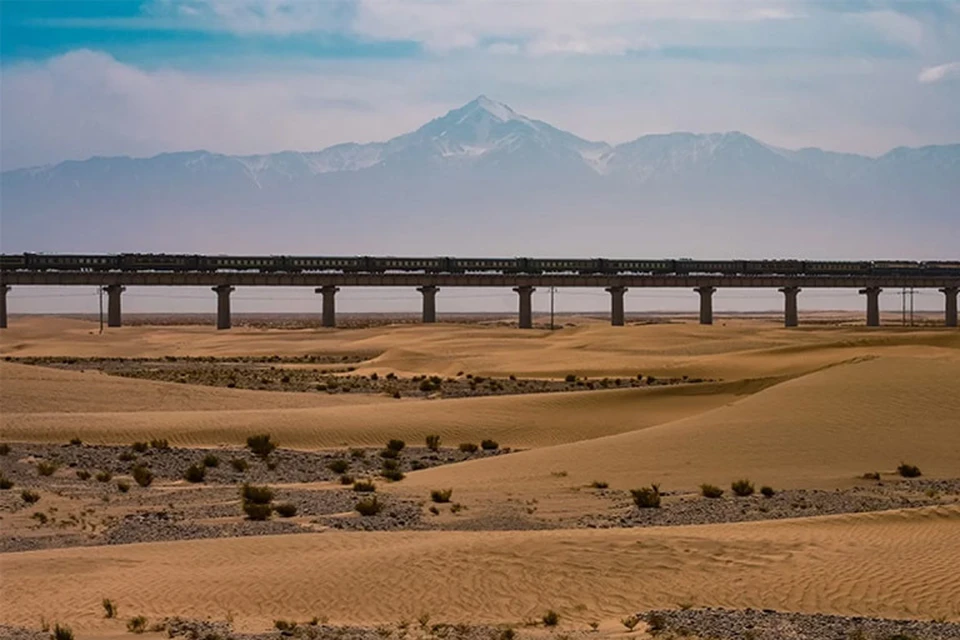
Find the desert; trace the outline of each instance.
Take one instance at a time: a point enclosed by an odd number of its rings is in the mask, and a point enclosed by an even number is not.
[[[465,320],[428,325],[376,322],[332,330],[273,321],[219,332],[207,325],[144,322],[100,333],[87,319],[16,315],[0,337],[2,425],[0,524],[1,624],[9,638],[47,638],[57,625],[69,626],[78,638],[177,637],[431,638],[435,637],[942,638],[960,637],[960,582],[951,559],[960,555],[960,333],[939,327],[861,327],[837,317],[791,330],[761,313],[701,326],[682,316],[615,327],[587,315],[566,317],[558,329],[519,330],[503,323]]]

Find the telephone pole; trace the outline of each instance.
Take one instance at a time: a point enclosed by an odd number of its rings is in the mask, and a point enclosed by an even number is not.
[[[104,286],[98,287],[99,297],[99,333],[102,334],[104,329],[103,306],[103,300]]]
[[[555,286],[550,286],[550,330],[552,331],[555,329],[554,318],[555,309],[554,298],[556,290]]]

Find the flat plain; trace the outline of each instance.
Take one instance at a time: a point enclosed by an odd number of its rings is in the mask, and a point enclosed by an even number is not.
[[[774,318],[732,318],[704,328],[686,319],[615,327],[591,318],[563,317],[560,330],[522,330],[494,323],[371,326],[337,330],[245,327],[219,332],[208,326],[138,325],[97,333],[96,324],[76,319],[20,316],[0,336],[1,439],[13,449],[2,461],[16,486],[0,493],[0,524],[7,547],[0,555],[0,623],[35,629],[44,621],[68,623],[82,638],[121,638],[129,617],[230,620],[239,631],[266,632],[279,620],[328,619],[331,624],[372,628],[420,618],[451,623],[516,625],[519,637],[545,632],[531,623],[555,610],[559,632],[621,635],[628,616],[653,609],[771,609],[782,612],[960,622],[960,418],[960,332],[941,328],[861,327],[830,321],[784,330]],[[225,460],[205,482],[190,483],[142,452],[128,464],[154,465],[155,482],[119,492],[113,483],[78,484],[73,474],[89,459],[154,440],[194,458],[207,451]],[[324,465],[340,455],[358,475],[374,474],[377,495],[404,514],[402,521],[368,526],[352,508],[354,497]],[[192,538],[110,539],[111,526],[192,501],[183,525],[220,527]],[[301,508],[293,519],[274,518],[261,532],[243,521],[236,490],[246,478],[269,484]],[[288,455],[269,471],[253,456],[251,470],[228,477],[226,459],[240,455],[249,436],[266,432]],[[407,443],[398,457],[404,479],[390,483],[347,451],[374,461],[391,438]],[[245,367],[264,380],[264,389],[234,387],[203,372],[227,366]],[[330,379],[409,380],[402,393],[346,391]],[[142,371],[129,376],[106,373],[96,359],[143,359]],[[665,501],[661,510],[638,509],[629,491],[654,485]],[[742,478],[774,489],[774,497],[735,497],[730,484]],[[316,385],[286,391],[273,388],[285,370],[316,378]],[[31,470],[46,458],[82,461],[59,465],[48,479]],[[426,436],[439,435],[446,458],[430,459]],[[496,451],[463,453],[459,444],[495,441]],[[322,473],[312,477],[299,456],[316,455]],[[102,599],[118,602],[121,619],[106,619]],[[920,478],[902,478],[896,470],[904,463],[921,468]],[[700,496],[702,483],[725,490],[718,500]],[[151,378],[190,366],[178,382]],[[452,489],[451,502],[433,502],[431,491]],[[453,385],[474,391],[467,398],[443,395]],[[539,381],[550,381],[552,392],[526,392]],[[22,488],[37,492],[38,502],[23,504]],[[88,458],[70,452],[72,438]],[[97,520],[96,532],[75,524]]]

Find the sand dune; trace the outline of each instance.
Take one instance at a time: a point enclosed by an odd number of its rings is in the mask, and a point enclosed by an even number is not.
[[[428,611],[434,620],[516,622],[538,616],[549,607],[558,611],[568,626],[595,620],[613,620],[644,607],[672,607],[682,602],[704,605],[766,607],[810,612],[960,618],[960,576],[947,558],[955,557],[960,539],[960,508],[936,509],[790,521],[638,530],[445,533],[337,533],[71,549],[0,555],[0,565],[8,588],[0,604],[1,619],[33,625],[39,616],[70,620],[80,629],[102,629],[123,624],[101,619],[100,598],[107,596],[117,601],[125,615],[219,617],[232,613],[240,625],[267,627],[275,619],[327,615],[335,622],[395,622]]]

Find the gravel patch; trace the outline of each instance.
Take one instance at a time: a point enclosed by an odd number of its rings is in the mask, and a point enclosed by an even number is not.
[[[839,616],[822,614],[803,614],[751,609],[735,610],[706,608],[702,609],[646,611],[638,615],[651,626],[664,631],[719,640],[901,640],[955,640],[960,637],[960,623]]]

